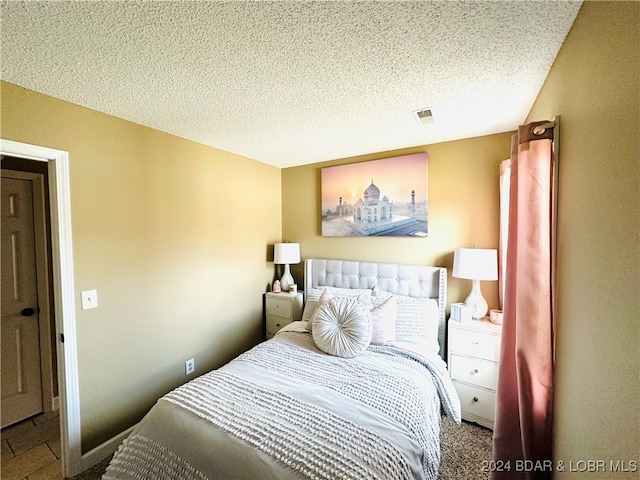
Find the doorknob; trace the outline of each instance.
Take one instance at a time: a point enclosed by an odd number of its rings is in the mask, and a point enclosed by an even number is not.
[[[29,307],[22,309],[21,312],[20,312],[22,316],[32,316],[35,312],[34,308]]]

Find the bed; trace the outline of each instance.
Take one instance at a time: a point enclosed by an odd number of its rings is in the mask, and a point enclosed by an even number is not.
[[[317,479],[436,479],[440,460],[439,431],[442,411],[460,423],[460,404],[444,364],[444,346],[446,291],[446,269],[437,267],[310,258],[305,263],[303,320],[290,323],[276,335],[218,369],[198,377],[162,397],[117,450],[103,479]]]

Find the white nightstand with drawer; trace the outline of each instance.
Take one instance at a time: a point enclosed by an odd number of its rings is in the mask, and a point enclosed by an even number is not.
[[[270,292],[265,294],[266,339],[270,339],[284,326],[296,320],[300,320],[302,316],[303,300],[303,296],[302,292],[292,293],[274,293]]]
[[[498,370],[500,354],[501,326],[492,323],[485,317],[484,319],[464,321],[460,322],[452,320],[448,321],[448,365],[451,377],[461,402],[463,419],[475,422],[486,427],[493,429],[495,414],[495,406]]]

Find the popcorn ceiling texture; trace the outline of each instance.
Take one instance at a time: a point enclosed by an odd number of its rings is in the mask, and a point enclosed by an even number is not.
[[[255,2],[179,1],[74,2],[4,1],[2,5],[1,52],[1,76],[3,80],[102,112],[273,165],[284,167],[512,130],[524,120],[581,5],[581,1],[512,1],[317,2],[299,1]],[[432,106],[435,123],[420,126],[411,111]]]

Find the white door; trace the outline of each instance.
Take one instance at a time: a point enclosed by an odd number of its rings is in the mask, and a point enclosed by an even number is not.
[[[43,411],[37,286],[32,185],[32,181],[3,177],[1,187],[1,302],[1,426],[4,427]]]

